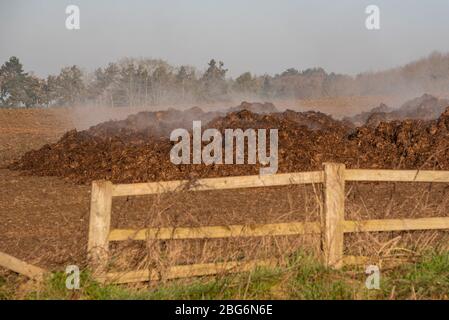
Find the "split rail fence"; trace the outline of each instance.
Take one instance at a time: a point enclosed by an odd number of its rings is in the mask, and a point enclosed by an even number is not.
[[[284,236],[311,234],[320,234],[323,245],[323,261],[328,267],[339,268],[344,265],[365,263],[367,257],[344,256],[344,233],[393,231],[449,229],[449,217],[441,217],[410,219],[384,219],[355,221],[345,220],[345,181],[418,182],[449,183],[449,171],[384,170],[346,169],[344,164],[332,163],[324,163],[324,171],[279,174],[268,176],[253,176],[201,179],[193,186],[189,187],[187,191],[199,191],[280,186],[296,184],[324,184],[324,198],[324,222],[296,222],[256,225],[242,225],[166,228],[149,228],[137,230],[110,228],[112,201],[113,197],[149,195],[184,190],[189,181],[177,181],[129,184],[113,184],[108,181],[94,181],[92,186],[88,249],[91,266],[99,280],[120,283],[160,280],[160,276],[156,271],[144,270],[125,272],[107,272],[109,253],[109,242],[114,241],[138,240],[203,239],[241,237]],[[164,275],[164,279],[210,275],[226,272],[241,272],[250,270],[257,266],[272,265],[277,262],[271,260],[255,260],[244,262],[237,261],[231,262],[172,266]]]

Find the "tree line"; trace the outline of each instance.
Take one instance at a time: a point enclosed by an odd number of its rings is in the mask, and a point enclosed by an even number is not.
[[[24,71],[23,66],[17,57],[12,57],[0,67],[0,107],[35,107],[87,105],[105,105],[114,107],[129,106],[152,106],[183,103],[225,102],[234,98],[249,99],[299,99],[357,95],[389,94],[413,92],[417,90],[446,92],[449,87],[449,54],[433,53],[427,57],[400,67],[380,72],[370,72],[352,76],[327,72],[321,68],[312,68],[300,71],[292,67],[277,75],[256,75],[246,72],[234,79],[226,76],[228,71],[222,62],[211,59],[203,73],[190,66],[175,67],[162,60],[156,59],[140,59],[126,58],[90,72],[85,72],[76,65],[65,67],[56,75],[50,75],[44,79]]]

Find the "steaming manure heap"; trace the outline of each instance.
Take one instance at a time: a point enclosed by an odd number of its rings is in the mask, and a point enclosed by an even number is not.
[[[364,125],[376,127],[381,122],[386,122],[396,120],[417,119],[426,120],[435,120],[441,115],[449,104],[449,99],[440,99],[429,94],[425,94],[420,97],[408,101],[398,108],[394,109],[382,103],[378,107],[374,108],[368,112],[363,112],[352,117],[345,118],[345,121],[353,123],[360,126]]]
[[[279,129],[279,173],[299,171],[320,170],[323,162],[332,161],[344,163],[350,168],[432,169],[449,170],[449,107],[436,120],[423,120],[409,119],[380,122],[376,125],[368,124],[356,127],[346,120],[340,121],[319,112],[297,112],[289,110],[279,113],[271,104],[244,104],[227,112],[205,112],[197,107],[184,111],[172,110],[156,112],[141,112],[120,121],[110,121],[92,127],[84,131],[69,130],[57,143],[44,145],[41,149],[28,152],[19,160],[11,165],[10,169],[23,170],[32,175],[64,177],[74,182],[83,184],[99,179],[107,179],[117,183],[125,183],[259,174],[259,164],[255,165],[173,165],[170,160],[170,150],[175,143],[169,140],[170,132],[177,128],[192,128],[192,120],[201,120],[204,128],[216,128],[223,133],[225,129]],[[269,113],[256,113],[251,111],[269,110]]]

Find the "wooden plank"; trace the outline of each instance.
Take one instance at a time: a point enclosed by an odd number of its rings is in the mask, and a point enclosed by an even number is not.
[[[220,263],[213,263],[175,266],[170,268],[162,275],[154,270],[143,270],[127,272],[119,272],[107,273],[105,276],[96,278],[102,282],[125,283],[151,281],[158,281],[162,279],[170,279],[212,275],[223,273],[235,273],[251,271],[257,267],[275,266],[278,260],[274,259],[268,259],[266,260],[255,260],[239,262],[235,261]]]
[[[345,204],[345,165],[336,163],[324,163],[324,229],[323,246],[325,250],[325,264],[330,267],[339,268],[342,266],[344,243],[344,238],[343,227]]]
[[[5,253],[0,252],[0,266],[20,274],[36,280],[42,280],[43,276],[47,271],[38,267],[25,262]]]
[[[373,258],[365,256],[344,256],[343,261],[343,265],[346,266],[367,265],[370,264],[378,264],[384,267],[392,267],[399,266],[412,261],[412,260],[408,258],[394,257],[381,257]]]
[[[348,233],[353,232],[369,232],[392,231],[419,230],[428,230],[449,229],[449,217],[435,217],[431,218],[403,219],[385,219],[373,220],[351,221],[344,221],[344,232]]]
[[[294,222],[290,223],[267,224],[257,225],[238,225],[220,226],[198,227],[183,227],[175,228],[171,227],[165,228],[150,228],[137,230],[127,229],[115,229],[110,232],[109,237],[109,241],[139,240],[156,239],[162,240],[175,239],[227,238],[230,237],[248,237],[271,236],[280,236],[316,233],[320,233],[320,224],[317,222]]]
[[[108,238],[110,230],[111,211],[112,201],[112,183],[108,181],[94,181],[92,184],[91,203],[89,229],[88,242],[88,256],[90,265],[94,273],[100,273],[104,272],[109,258]]]
[[[414,170],[379,170],[357,169],[347,169],[345,172],[345,179],[348,181],[380,181],[403,182],[438,182],[449,183],[449,171],[436,171]]]
[[[119,184],[113,186],[113,196],[133,196],[154,194],[184,190],[193,191],[197,191],[233,189],[244,188],[261,187],[278,186],[296,184],[323,183],[323,173],[320,171],[313,172],[289,173],[272,175],[231,177],[221,178],[210,178],[197,180],[193,185],[189,181],[185,180],[162,182],[127,184]]]

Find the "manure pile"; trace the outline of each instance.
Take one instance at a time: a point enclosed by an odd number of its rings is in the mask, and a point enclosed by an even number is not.
[[[345,163],[349,168],[433,169],[449,170],[449,107],[435,120],[400,120],[356,127],[345,121],[340,121],[319,112],[297,112],[293,111],[277,112],[273,105],[269,104],[252,105],[247,103],[226,112],[204,112],[197,107],[184,111],[171,110],[158,112],[142,112],[121,121],[109,121],[79,132],[75,130],[68,132],[56,143],[46,145],[40,149],[28,152],[19,160],[11,165],[10,169],[23,170],[32,175],[64,177],[77,183],[87,183],[99,179],[107,179],[117,183],[125,183],[259,174],[259,165],[175,165],[171,163],[169,154],[174,143],[169,140],[170,132],[176,128],[192,129],[192,120],[202,120],[203,129],[216,128],[223,132],[224,129],[279,129],[279,168],[278,173],[299,171],[320,170],[323,162],[332,161]],[[255,113],[249,110],[258,111],[265,107],[269,109],[270,113]]]
[[[380,122],[384,122],[396,120],[404,120],[408,119],[433,120],[437,119],[449,105],[449,99],[440,99],[429,94],[425,94],[420,97],[408,101],[398,108],[394,109],[382,103],[378,107],[374,108],[368,112],[363,112],[357,115],[344,119],[358,126],[364,125],[373,126],[377,126]]]

